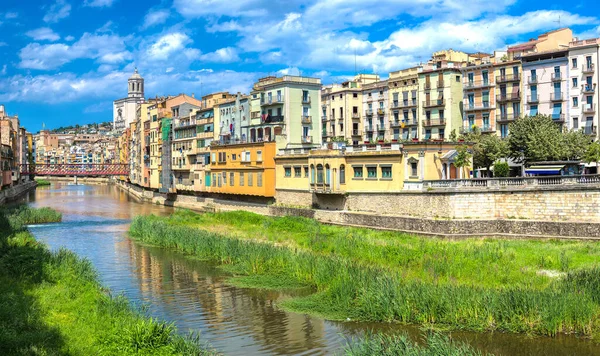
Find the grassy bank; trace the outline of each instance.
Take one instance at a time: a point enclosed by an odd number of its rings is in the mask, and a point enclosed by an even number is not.
[[[244,284],[260,286],[262,280],[273,286],[306,285],[314,288],[316,294],[286,301],[283,306],[291,310],[321,315],[331,319],[394,322],[434,325],[479,331],[502,331],[555,335],[559,333],[576,333],[589,336],[598,336],[600,329],[599,321],[600,270],[595,261],[600,261],[600,248],[593,243],[552,241],[484,240],[453,241],[418,237],[397,233],[323,225],[309,219],[288,217],[274,218],[239,212],[200,215],[182,211],[166,219],[152,216],[135,218],[130,230],[132,237],[146,243],[177,249],[201,258],[224,264],[241,276]]]
[[[133,310],[124,298],[110,296],[100,285],[95,271],[89,261],[80,259],[74,254],[66,250],[51,252],[43,245],[37,242],[26,229],[24,225],[60,221],[61,215],[50,209],[21,208],[0,210],[0,354],[75,354],[80,355],[103,354],[107,355],[148,354],[168,355],[175,354],[211,354],[204,351],[196,338],[186,338],[176,335],[174,325],[147,318]]]
[[[345,349],[343,354],[347,356],[369,356],[373,355],[386,356],[394,356],[398,355],[409,356],[453,355],[468,356],[479,356],[484,354],[474,349],[465,343],[455,341],[448,337],[438,333],[434,333],[426,336],[424,345],[420,345],[411,340],[406,334],[388,336],[379,334],[367,335],[364,339],[356,340],[352,340]]]
[[[51,185],[51,182],[47,180],[43,179],[36,179],[37,185],[40,186],[47,186]]]

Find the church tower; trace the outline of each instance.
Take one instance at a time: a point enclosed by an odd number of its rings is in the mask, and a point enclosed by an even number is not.
[[[128,80],[128,98],[144,98],[144,80],[139,74],[137,68],[135,68],[135,72]]]

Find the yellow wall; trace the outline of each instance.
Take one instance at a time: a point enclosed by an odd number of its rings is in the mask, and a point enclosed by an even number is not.
[[[262,143],[253,143],[226,145],[213,145],[210,147],[211,163],[211,184],[209,191],[213,193],[248,195],[267,197],[275,197],[275,166],[274,157],[276,150],[276,142],[264,142]],[[246,152],[250,152],[250,160],[245,159]],[[261,151],[262,160],[258,161],[258,152]],[[262,182],[259,187],[259,176],[262,176]],[[231,184],[231,178],[233,174],[233,184]],[[241,184],[241,176],[243,176],[243,184]],[[250,186],[250,178],[253,182]]]

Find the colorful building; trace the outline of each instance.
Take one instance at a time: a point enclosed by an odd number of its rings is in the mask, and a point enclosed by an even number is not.
[[[581,129],[587,134],[591,135],[598,140],[598,131],[599,117],[597,112],[598,108],[598,90],[597,86],[600,78],[597,69],[599,54],[600,39],[596,38],[595,39],[575,40],[570,43],[568,56],[569,64],[569,77],[566,83],[568,90],[569,96],[566,104],[569,109],[569,115],[566,122],[569,129],[577,130]]]
[[[509,128],[509,124],[522,116],[523,108],[523,102],[521,92],[522,65],[519,60],[509,59],[507,55],[503,54],[499,57],[496,53],[494,66],[496,101],[496,129],[498,134],[503,138],[508,137]]]
[[[411,140],[417,140],[419,137],[419,132],[422,130],[418,114],[419,99],[418,94],[419,92],[418,67],[410,68],[389,73],[388,86],[388,94],[390,102],[390,127],[392,140],[400,140],[404,141]]]
[[[477,127],[481,133],[496,133],[495,117],[496,101],[494,69],[491,55],[482,53],[478,53],[469,56],[469,60],[462,69],[463,87],[464,96],[463,105],[464,112],[461,133],[468,133]]]
[[[390,128],[389,116],[388,91],[388,83],[386,79],[385,81],[379,81],[363,85],[362,93],[364,113],[363,112],[364,124],[362,128],[364,131],[363,142],[374,142],[378,141],[382,142],[390,140],[389,128]]]

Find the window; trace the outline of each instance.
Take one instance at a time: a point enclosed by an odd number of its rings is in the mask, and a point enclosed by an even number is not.
[[[211,155],[211,159],[212,163],[215,163],[216,161],[216,153],[212,153]]]
[[[538,111],[538,106],[536,105],[531,105],[530,108],[530,116],[534,116],[537,115]]]
[[[578,78],[574,77],[576,78],[572,78],[572,87],[575,88],[578,86]]]
[[[291,177],[291,167],[284,167],[285,177]]]
[[[235,161],[237,157],[237,155],[236,154],[232,154],[231,157],[233,161]]]
[[[502,138],[506,138],[508,135],[508,125],[504,124],[501,124],[500,126],[501,136]]]
[[[244,174],[245,173],[241,172],[239,174],[239,186],[244,186]]]
[[[323,166],[320,164],[318,164],[317,167],[317,184],[323,184],[324,182],[323,170]]]
[[[353,168],[354,174],[354,178],[363,178],[363,167],[361,166],[354,166]]]
[[[381,167],[382,179],[391,179],[392,177],[392,167],[390,166],[383,166]]]
[[[310,181],[312,185],[313,183],[314,185],[315,181],[316,174],[314,165],[312,165],[310,166],[311,174],[311,179]]]
[[[461,80],[459,75],[458,74],[455,78],[456,83],[457,82],[460,82]],[[414,85],[414,81],[413,79],[413,83]]]
[[[353,93],[353,98],[358,98],[358,94],[357,93]]]
[[[578,97],[573,97],[573,99],[572,97],[573,107],[578,107]]]
[[[414,177],[418,177],[418,162],[412,162],[410,163],[411,169],[411,176]]]
[[[572,118],[572,128],[575,130],[579,129],[578,128],[578,119],[579,118],[576,117]]]
[[[308,178],[309,174],[309,171],[308,166],[304,166],[303,169],[304,167],[304,177],[307,178]]]
[[[262,172],[257,172],[257,187],[262,187]]]
[[[367,178],[377,178],[377,166],[367,166]]]
[[[572,68],[575,69],[577,68],[577,58],[572,58]]]
[[[345,165],[341,164],[339,169],[340,179],[340,184],[345,184]]]
[[[230,186],[234,186],[235,185],[234,180],[235,176],[234,178],[234,172],[231,172],[230,175]]]
[[[253,173],[248,173],[248,185],[249,187],[253,186]]]
[[[262,160],[262,151],[258,151],[256,152],[257,156],[257,162],[262,162],[263,158]],[[251,152],[248,152],[248,161],[250,160],[250,156],[249,153]]]
[[[294,176],[297,178],[301,177],[301,167],[294,167]]]

